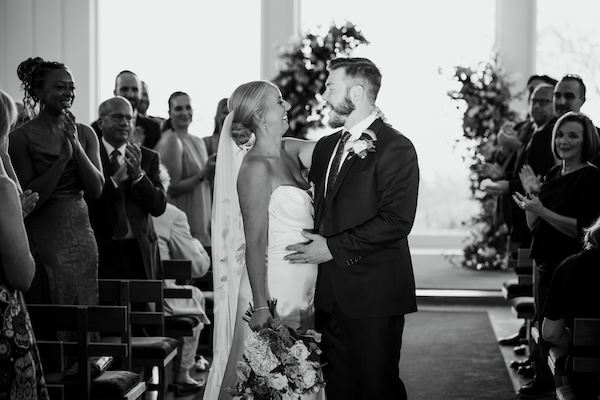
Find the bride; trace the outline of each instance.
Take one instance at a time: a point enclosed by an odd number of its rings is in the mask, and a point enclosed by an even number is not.
[[[213,359],[204,396],[204,400],[230,399],[223,389],[235,386],[237,378],[235,370],[237,361],[242,359],[244,340],[251,330],[260,330],[276,317],[293,329],[313,328],[314,310],[313,302],[317,273],[317,264],[291,264],[282,258],[288,253],[284,249],[288,244],[306,241],[300,231],[313,229],[313,207],[308,184],[301,173],[310,167],[314,143],[296,139],[282,139],[289,126],[286,112],[291,108],[276,86],[266,81],[253,81],[240,86],[231,94],[228,106],[230,112],[226,119],[221,133],[216,166],[213,225],[213,269],[215,297],[215,323]],[[254,310],[248,324],[242,319],[251,304]],[[275,316],[271,314],[267,302],[276,298]],[[324,397],[324,390],[315,395],[303,398]]]

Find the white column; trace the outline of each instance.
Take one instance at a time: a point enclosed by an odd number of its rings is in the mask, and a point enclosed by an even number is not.
[[[501,64],[509,75],[510,79],[514,82],[513,93],[524,91],[527,79],[536,71],[536,28],[537,0],[496,0],[496,37],[495,50],[500,52],[500,58]],[[526,97],[513,102],[512,108],[520,112],[526,109]]]
[[[262,79],[271,80],[276,76],[277,71],[275,67],[278,53],[276,48],[280,45],[284,45],[288,42],[290,38],[298,34],[300,30],[300,0],[261,0],[261,75]]]
[[[16,71],[19,64],[28,58],[38,56],[50,61],[57,61],[67,64],[74,76],[76,87],[76,99],[72,110],[80,122],[88,123],[94,119],[97,112],[97,56],[98,52],[97,39],[97,0],[0,0],[0,86],[16,100],[20,100],[23,96],[20,90],[20,81],[17,76]]]

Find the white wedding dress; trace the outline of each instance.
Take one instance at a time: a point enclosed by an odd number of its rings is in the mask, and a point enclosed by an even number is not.
[[[312,199],[307,191],[291,185],[281,185],[272,192],[268,211],[269,217],[267,261],[267,297],[277,300],[276,310],[277,316],[283,323],[294,329],[301,328],[305,330],[314,326],[314,297],[317,274],[317,264],[291,264],[282,258],[289,253],[284,248],[291,244],[307,241],[301,234],[302,229],[314,229]],[[236,362],[242,359],[244,340],[251,331],[247,322],[242,319],[252,301],[252,293],[247,273],[244,268],[240,285],[233,340],[218,399],[230,399],[231,396],[223,392],[225,388],[234,386],[237,381],[237,376],[235,372]],[[324,391],[320,390],[319,394],[301,397],[305,399],[324,399]]]

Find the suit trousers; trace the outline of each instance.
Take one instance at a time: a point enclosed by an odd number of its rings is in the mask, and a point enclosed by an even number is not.
[[[115,240],[113,238],[110,242],[108,251],[100,253],[99,268],[98,274],[100,279],[148,279],[144,265],[143,259],[139,245],[136,239]]]
[[[406,389],[399,375],[399,365],[403,331],[405,319],[403,315],[356,319],[350,318],[343,313],[335,302],[331,310],[316,310],[316,327],[322,334],[322,362],[327,363],[323,368],[324,376],[327,383],[325,388],[328,400],[407,399]]]

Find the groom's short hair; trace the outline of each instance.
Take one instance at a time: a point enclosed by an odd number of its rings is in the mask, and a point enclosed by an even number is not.
[[[343,67],[345,70],[346,77],[353,80],[358,81],[365,87],[367,94],[369,100],[374,104],[376,100],[381,84],[381,74],[378,68],[371,60],[364,58],[358,58],[341,57],[330,60],[328,63],[328,69],[330,72]]]

